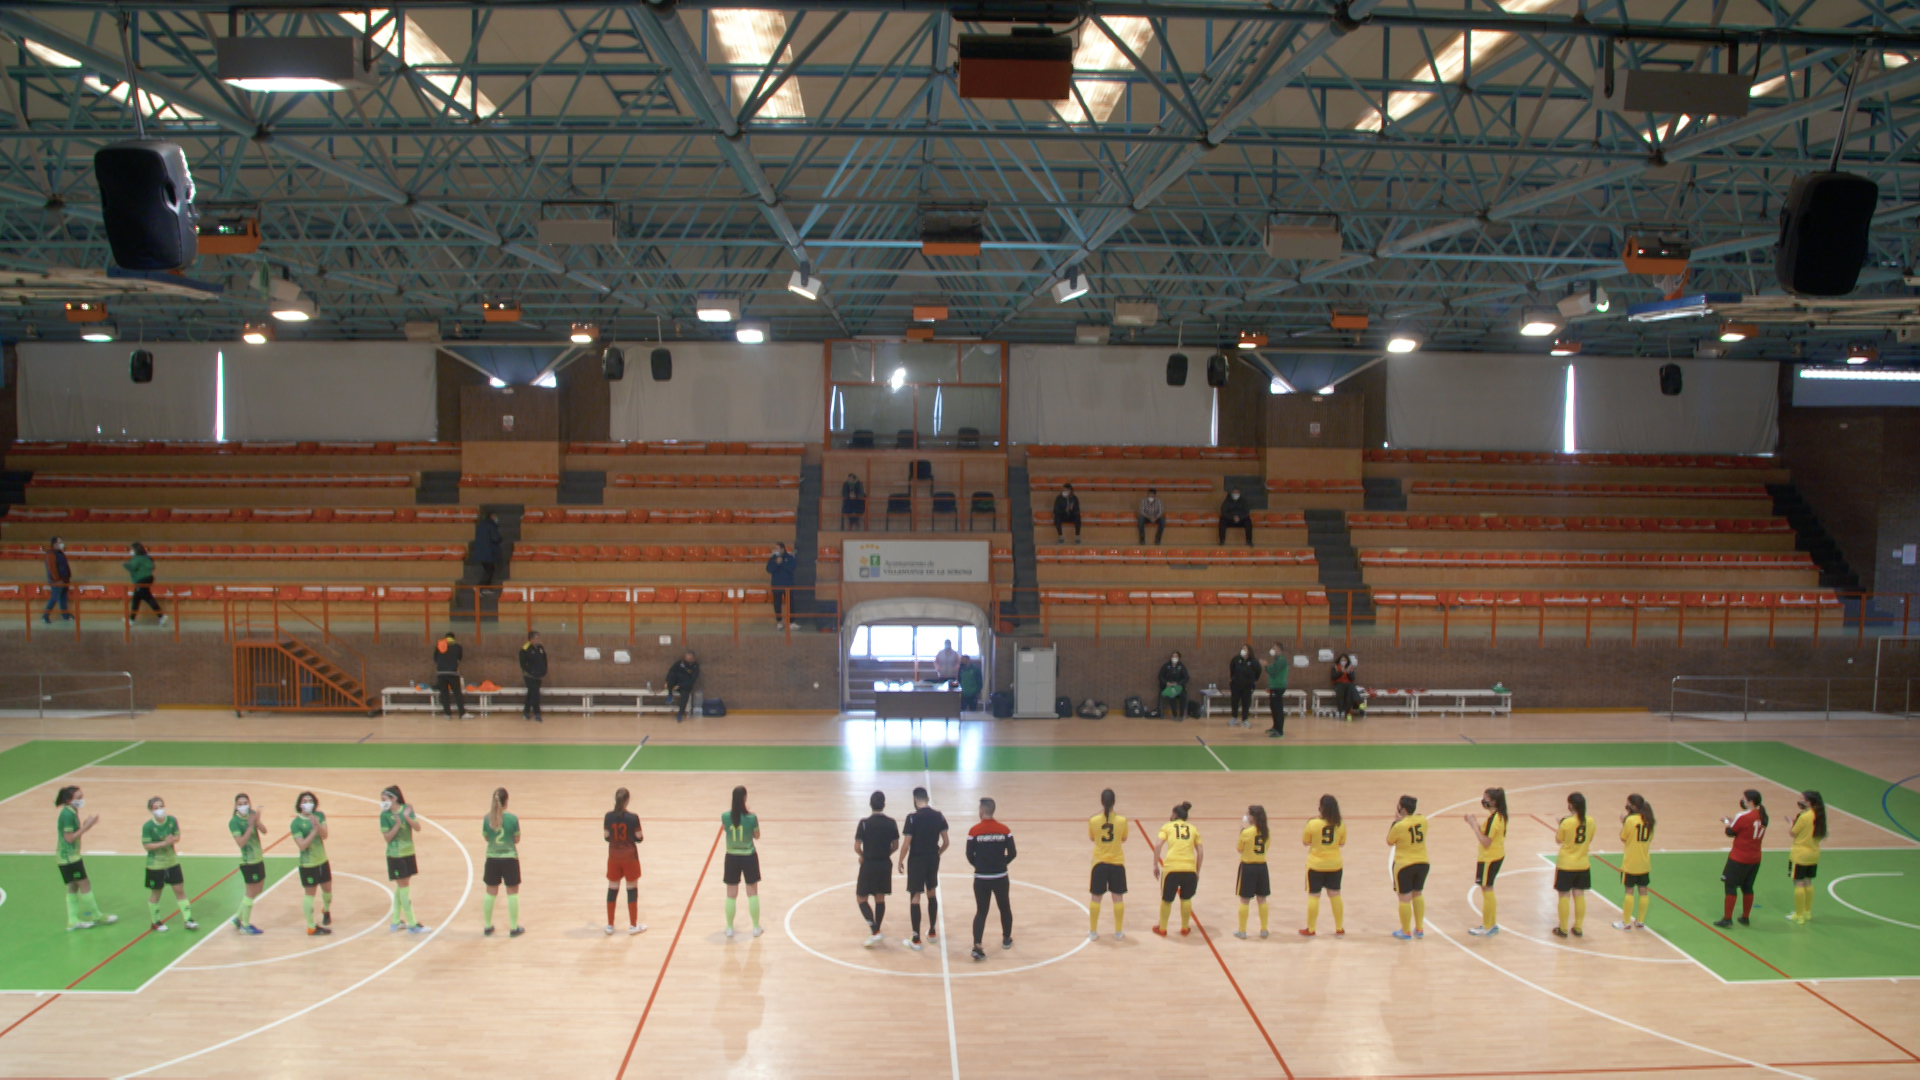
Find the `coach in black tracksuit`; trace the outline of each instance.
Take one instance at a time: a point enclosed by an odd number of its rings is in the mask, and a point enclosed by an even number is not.
[[[436,644],[433,659],[436,675],[435,682],[440,708],[447,717],[452,718],[454,706],[458,707],[460,718],[466,718],[468,714],[465,706],[462,681],[459,672],[459,667],[463,654],[462,646],[458,644],[453,633],[449,632]]]
[[[1253,695],[1259,678],[1263,670],[1258,660],[1253,657],[1250,645],[1244,645],[1238,654],[1230,661],[1229,670],[1230,702],[1230,721],[1245,726],[1249,726]]]
[[[1013,836],[1008,828],[994,819],[995,803],[992,798],[981,798],[980,803],[980,822],[969,831],[966,853],[968,861],[974,868],[974,889],[976,912],[973,922],[973,939],[972,960],[985,960],[982,939],[990,903],[997,899],[1003,936],[1002,949],[1010,949],[1013,944],[1012,933],[1013,919],[1009,904],[1009,865],[1017,856]]]
[[[526,692],[523,707],[523,718],[536,721],[544,721],[540,694],[542,683],[548,672],[548,658],[537,631],[529,631],[526,640],[519,653],[519,663]]]

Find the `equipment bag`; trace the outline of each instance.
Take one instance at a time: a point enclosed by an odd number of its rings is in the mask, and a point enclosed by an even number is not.
[[[1103,719],[1110,712],[1106,703],[1087,698],[1078,706],[1077,715],[1087,719]]]
[[[1145,716],[1146,712],[1142,698],[1138,695],[1128,695],[1123,703],[1124,715],[1131,718],[1140,718]]]
[[[1063,695],[1056,698],[1056,718],[1065,718],[1071,716],[1075,710],[1070,697]]]
[[[701,707],[701,716],[706,717],[726,717],[727,709],[723,699],[715,697],[704,698]]]

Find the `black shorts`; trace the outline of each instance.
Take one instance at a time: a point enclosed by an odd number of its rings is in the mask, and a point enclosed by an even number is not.
[[[1622,879],[1623,888],[1648,888],[1650,884],[1650,873],[1628,873],[1622,872]]]
[[[313,867],[299,867],[299,874],[301,885],[308,888],[328,884],[332,881],[330,861]]]
[[[1726,894],[1731,895],[1738,891],[1751,894],[1759,869],[1759,863],[1750,864],[1738,862],[1729,858],[1726,863],[1721,878],[1725,886]]]
[[[730,853],[725,854],[723,868],[723,882],[728,885],[737,885],[743,881],[750,886],[760,883],[761,875],[757,852],[742,855]]]
[[[1818,864],[1809,864],[1791,863],[1791,876],[1793,881],[1813,880],[1817,874]]]
[[[1258,897],[1263,899],[1271,895],[1269,866],[1264,863],[1243,863],[1239,865],[1237,879],[1237,895],[1244,900]]]
[[[1110,893],[1118,897],[1124,897],[1128,890],[1125,865],[1121,864],[1098,863],[1092,867],[1089,892],[1093,896],[1102,896]]]
[[[936,890],[939,886],[939,877],[940,857],[936,855],[924,858],[916,858],[910,857],[907,863],[907,890],[910,895]]]
[[[892,889],[893,863],[889,860],[863,860],[860,865],[857,877],[856,896],[886,896],[891,894]]]
[[[1484,890],[1494,889],[1497,877],[1504,865],[1504,857],[1487,862],[1483,861],[1477,864],[1476,871],[1476,883]]]
[[[386,863],[389,880],[398,880],[411,878],[418,873],[416,856],[409,855],[398,857],[390,856],[386,857]]]
[[[490,857],[485,860],[483,872],[483,884],[489,887],[496,887],[503,884],[516,889],[521,883],[520,865],[518,858],[494,858]]]
[[[1162,878],[1162,902],[1170,902],[1177,898],[1190,901],[1196,894],[1198,881],[1197,872],[1192,871],[1164,872]]]
[[[1344,869],[1321,870],[1307,869],[1307,892],[1312,895],[1323,890],[1337,892],[1341,890]]]
[[[266,868],[264,862],[258,863],[244,863],[240,865],[239,870],[244,884],[260,884],[264,882],[266,877]]]
[[[1553,888],[1557,894],[1571,891],[1587,891],[1591,889],[1591,870],[1574,870],[1556,869]]]
[[[83,860],[77,860],[71,863],[61,864],[59,867],[63,884],[71,885],[81,881],[87,880],[87,874]]]
[[[145,871],[145,885],[147,889],[157,891],[168,885],[174,885],[179,886],[184,884],[184,877],[182,868],[177,865],[164,868],[150,868]]]
[[[1430,863],[1419,863],[1405,866],[1398,870],[1395,876],[1396,893],[1403,894],[1422,891],[1430,869]]]

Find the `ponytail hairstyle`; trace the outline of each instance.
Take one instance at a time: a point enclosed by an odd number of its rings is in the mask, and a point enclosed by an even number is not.
[[[1815,839],[1824,839],[1827,835],[1827,813],[1822,795],[1816,791],[1808,790],[1801,793],[1803,797],[1814,814],[1813,835]]]
[[[1762,793],[1757,790],[1750,789],[1743,792],[1743,796],[1750,809],[1758,812],[1762,826],[1768,826],[1770,822],[1769,814],[1762,803]]]
[[[1263,806],[1259,805],[1251,805],[1248,809],[1248,814],[1253,820],[1253,824],[1257,831],[1257,836],[1264,845],[1269,839],[1269,830],[1267,814]]]
[[[1417,799],[1410,795],[1404,795],[1398,798],[1398,807],[1408,815],[1415,813],[1417,808]]]
[[[302,802],[311,802],[316,813],[319,809],[320,804],[316,794],[310,791],[302,791],[296,796],[295,805],[296,812],[300,812],[300,806]]]
[[[55,807],[66,807],[81,789],[78,785],[67,785],[60,788],[56,794]]]
[[[1587,818],[1587,802],[1583,793],[1575,792],[1569,795],[1567,799],[1568,804],[1574,811],[1576,817],[1583,821]]]
[[[1485,835],[1492,836],[1492,825],[1495,817],[1510,823],[1506,794],[1504,788],[1495,787],[1486,789],[1483,794],[1485,801],[1492,803],[1492,809],[1485,830]]]
[[[1338,827],[1342,821],[1340,809],[1336,796],[1329,794],[1324,794],[1319,799],[1318,810],[1319,816],[1331,826]]]
[[[397,805],[405,805],[407,801],[397,785],[392,785],[383,789],[382,794],[391,796]]]
[[[745,786],[736,786],[732,792],[731,811],[731,824],[739,826],[746,811],[747,790]]]
[[[1183,802],[1173,807],[1171,813],[1172,819],[1186,821],[1193,804],[1189,802]]]
[[[619,813],[625,811],[629,801],[630,795],[628,789],[624,788],[618,788],[614,794],[614,812]]]
[[[486,820],[490,829],[497,834],[502,830],[503,824],[504,809],[508,801],[508,791],[504,788],[496,788],[493,793],[489,812]]]
[[[1627,804],[1631,813],[1640,816],[1650,839],[1655,823],[1655,817],[1649,803],[1639,794],[1630,794],[1627,798]]]
[[[1100,800],[1106,820],[1110,823],[1115,803],[1115,794],[1112,789],[1104,789],[1100,795]]]

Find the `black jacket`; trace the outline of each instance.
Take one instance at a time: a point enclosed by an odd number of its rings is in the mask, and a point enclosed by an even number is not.
[[[1221,519],[1224,523],[1238,525],[1250,521],[1251,508],[1244,497],[1237,499],[1230,494],[1223,502],[1220,512]]]
[[[772,587],[785,588],[793,586],[797,560],[791,552],[776,552],[769,557],[766,563],[766,572],[770,575]]]
[[[519,654],[519,665],[523,677],[537,680],[546,678],[548,668],[548,657],[543,645],[533,642],[523,644]]]
[[[1189,672],[1183,663],[1170,660],[1162,666],[1158,674],[1158,687],[1162,692],[1170,685],[1178,685],[1184,688],[1190,680]]]
[[[1064,492],[1056,496],[1053,504],[1052,513],[1055,520],[1076,520],[1080,515],[1080,503],[1076,494]]]
[[[991,818],[974,825],[969,833],[966,849],[967,858],[977,877],[1000,877],[1007,875],[1009,863],[1018,857],[1013,836],[1007,827]]]
[[[1258,660],[1250,656],[1244,657],[1236,654],[1230,663],[1230,686],[1236,690],[1248,690],[1254,688],[1263,670]]]
[[[483,517],[476,522],[475,535],[472,544],[472,560],[477,563],[498,563],[501,559],[503,541],[501,532],[496,522],[489,518]]]
[[[433,659],[436,673],[447,675],[457,674],[463,654],[463,647],[458,642],[442,642],[435,645]],[[441,644],[446,645],[443,650]]]
[[[1353,668],[1342,668],[1338,662],[1331,669],[1331,681],[1335,684],[1351,684],[1355,682]]]
[[[674,663],[666,675],[666,685],[668,690],[674,692],[683,692],[690,691],[699,679],[700,667],[697,661],[689,663],[683,659]]]

